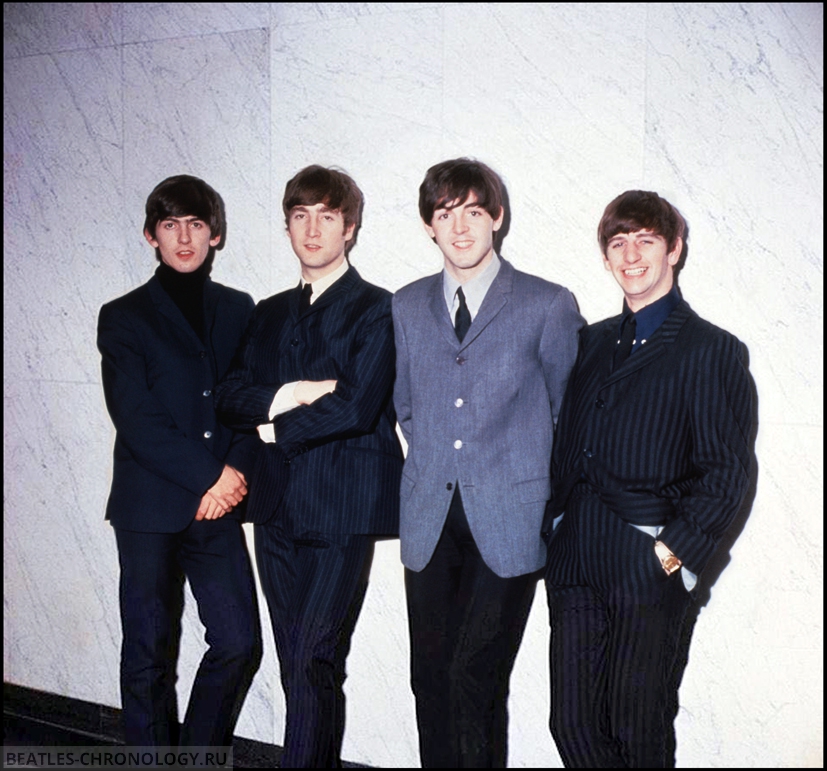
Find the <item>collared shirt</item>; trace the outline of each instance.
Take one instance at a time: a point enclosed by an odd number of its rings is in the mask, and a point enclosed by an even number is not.
[[[346,257],[342,264],[329,274],[312,282],[307,282],[301,277],[299,285],[303,288],[307,283],[311,283],[312,289],[312,293],[310,299],[310,305],[314,304],[323,293],[334,283],[346,273],[349,268],[349,264]]]
[[[459,301],[457,297],[457,290],[461,285],[472,321],[476,316],[485,297],[500,269],[501,262],[498,256],[495,252],[492,261],[481,273],[465,283],[461,284],[443,268],[443,289],[445,301],[453,324],[459,305]]]
[[[681,297],[675,284],[667,294],[633,314],[624,299],[623,308],[623,314],[618,332],[619,338],[623,327],[631,316],[635,316],[636,326],[636,336],[632,350],[632,354],[646,343],[660,327],[681,301]]]
[[[295,397],[295,389],[299,381],[284,384],[276,393],[270,407],[269,416],[272,421],[277,416],[300,406]],[[332,272],[313,282],[308,282],[301,278],[299,283],[302,288],[308,283],[312,285],[312,293],[310,299],[310,305],[314,304],[324,292],[346,273],[349,268],[349,263],[346,257],[342,264]],[[271,422],[257,427],[260,438],[267,443],[272,443],[276,442],[275,433],[275,427]]]

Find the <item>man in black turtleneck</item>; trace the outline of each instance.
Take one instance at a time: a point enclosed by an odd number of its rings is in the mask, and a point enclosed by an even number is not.
[[[255,460],[257,437],[235,433],[217,421],[211,392],[228,368],[255,305],[249,295],[210,281],[209,275],[215,251],[224,245],[226,230],[223,200],[208,184],[192,176],[179,175],[160,182],[147,199],[144,233],[160,264],[150,281],[100,309],[98,332],[105,397],[116,431],[113,479],[106,515],[115,531],[121,571],[120,600],[123,640],[121,655],[121,691],[127,744],[139,746],[229,746],[235,721],[261,656],[261,637],[250,561],[238,516]],[[179,736],[175,679],[185,576],[197,602],[208,648],[201,660]]]

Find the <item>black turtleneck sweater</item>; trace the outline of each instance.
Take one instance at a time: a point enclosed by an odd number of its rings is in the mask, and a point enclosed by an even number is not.
[[[196,270],[190,273],[182,273],[175,270],[164,263],[159,264],[155,274],[164,289],[181,311],[199,338],[204,341],[204,303],[203,299],[204,285],[209,273],[209,269],[205,262]]]

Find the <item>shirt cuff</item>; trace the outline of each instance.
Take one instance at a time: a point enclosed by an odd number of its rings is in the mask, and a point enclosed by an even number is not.
[[[278,390],[272,402],[268,414],[271,421],[277,416],[300,406],[296,400],[294,395],[295,389],[299,381],[294,381],[283,386]],[[267,423],[257,426],[257,431],[261,440],[267,443],[276,443],[275,426],[271,423]]]

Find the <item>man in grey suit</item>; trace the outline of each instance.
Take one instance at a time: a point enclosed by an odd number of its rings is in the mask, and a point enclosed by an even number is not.
[[[496,254],[494,240],[504,220],[501,178],[483,163],[463,158],[433,165],[420,188],[419,206],[425,229],[444,254],[444,271],[405,286],[393,298],[393,316],[397,356],[397,375],[394,398],[399,423],[409,447],[401,485],[400,535],[408,604],[412,677],[423,767],[505,767],[507,752],[507,700],[509,680],[546,553],[540,529],[550,490],[549,471],[554,427],[569,373],[576,357],[578,331],[584,323],[569,290],[517,270]]]

